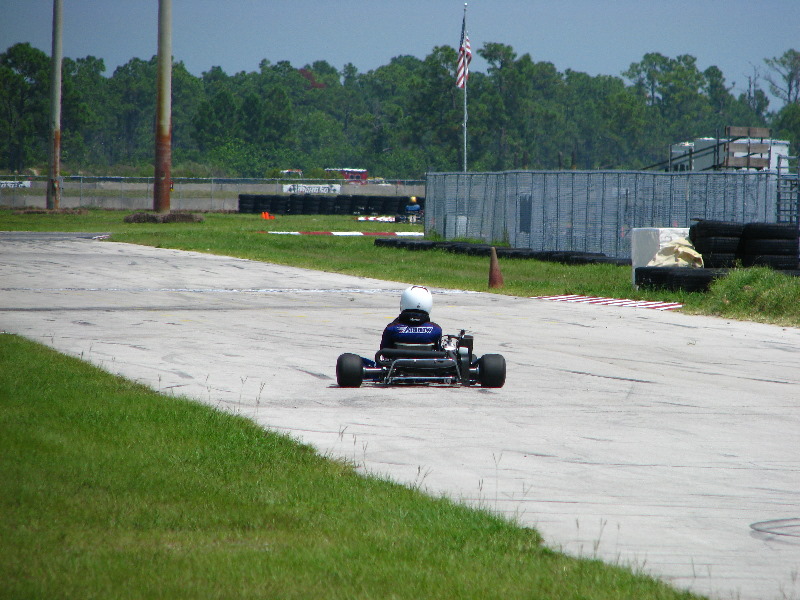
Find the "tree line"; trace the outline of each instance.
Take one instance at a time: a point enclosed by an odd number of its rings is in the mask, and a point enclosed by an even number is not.
[[[380,67],[362,74],[350,63],[340,71],[322,59],[298,69],[287,62],[261,61],[258,71],[228,75],[218,66],[195,77],[178,61],[173,63],[173,175],[183,176],[271,177],[286,168],[303,169],[308,176],[327,167],[358,167],[385,178],[421,178],[426,172],[461,170],[463,91],[455,87],[456,49],[440,45],[423,59],[401,55]],[[771,127],[774,137],[790,139],[795,149],[800,141],[800,52],[792,50],[764,62],[770,73],[762,78],[756,69],[746,92],[736,95],[717,66],[700,71],[695,56],[649,53],[618,76],[557,70],[551,62],[535,62],[528,53],[520,56],[508,44],[486,43],[477,52],[489,64],[485,73],[472,70],[469,77],[468,166],[471,171],[497,171],[517,169],[638,169],[666,159],[668,144],[724,132],[725,125]],[[64,58],[62,101],[62,160],[64,173],[152,175],[157,61],[134,58],[107,77],[102,58]],[[46,168],[49,134],[50,57],[23,42],[0,53],[0,171],[21,173]],[[785,104],[772,112],[763,83]]]

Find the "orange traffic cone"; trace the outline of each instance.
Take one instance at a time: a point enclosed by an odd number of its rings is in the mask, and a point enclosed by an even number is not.
[[[263,212],[261,213],[262,219],[269,220],[276,218],[268,212]]]
[[[503,277],[499,267],[496,250],[495,247],[491,247],[491,253],[488,285],[490,289],[503,287],[504,283]]]

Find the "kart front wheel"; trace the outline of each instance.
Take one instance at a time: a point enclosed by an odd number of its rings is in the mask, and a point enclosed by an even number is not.
[[[498,354],[485,354],[478,362],[478,375],[479,381],[482,387],[495,388],[499,388],[504,385],[506,377],[506,363],[504,357]]]
[[[363,381],[363,363],[361,357],[355,354],[350,353],[346,353],[339,356],[337,361],[336,370],[337,383],[341,387],[360,387]]]

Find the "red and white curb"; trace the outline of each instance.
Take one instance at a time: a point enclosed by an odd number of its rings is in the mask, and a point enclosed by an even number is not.
[[[261,233],[280,235],[319,235],[342,236],[424,236],[424,232],[369,232],[347,231],[338,232],[330,231],[262,231]]]
[[[617,306],[652,309],[661,311],[678,309],[684,306],[680,303],[670,302],[644,301],[639,301],[627,299],[619,299],[600,297],[595,297],[576,295],[559,295],[555,296],[546,296],[530,297],[533,299],[537,299],[586,304],[594,304],[610,306]]]

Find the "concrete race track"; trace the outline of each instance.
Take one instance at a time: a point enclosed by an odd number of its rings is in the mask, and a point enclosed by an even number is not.
[[[363,470],[506,514],[540,530],[551,547],[641,569],[680,587],[721,598],[759,599],[800,597],[800,330],[633,308],[579,305],[495,295],[436,291],[433,318],[450,334],[464,328],[474,334],[476,354],[502,352],[509,365],[505,388],[339,389],[335,382],[335,358],[346,351],[372,356],[384,325],[396,315],[402,284],[304,270],[223,257],[97,241],[75,234],[0,233],[0,330],[20,334],[169,394],[181,395],[252,418],[268,428],[286,432],[326,453],[352,460]],[[753,531],[751,523],[794,518],[774,533]]]

